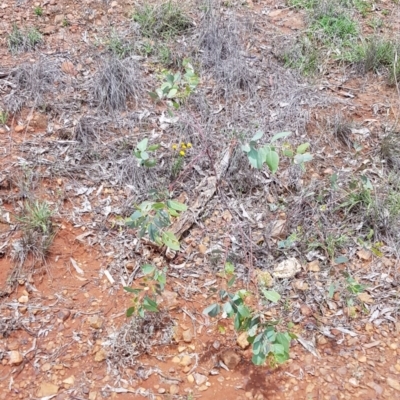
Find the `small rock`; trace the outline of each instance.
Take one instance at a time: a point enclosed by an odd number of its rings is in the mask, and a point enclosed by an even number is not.
[[[320,267],[318,259],[313,261],[308,264],[308,271],[314,272],[318,272],[320,271]]]
[[[89,392],[89,400],[96,400],[97,394],[97,392]]]
[[[300,307],[300,311],[302,315],[308,317],[312,315],[313,313],[312,309],[308,306],[307,305],[303,305]]]
[[[178,364],[178,362],[179,364],[181,360],[180,359],[178,356],[174,356],[171,361],[174,363]]]
[[[42,382],[39,387],[39,389],[37,393],[37,397],[42,397],[51,396],[57,394],[59,389],[59,386],[55,385],[56,384],[46,382]]]
[[[293,287],[298,290],[305,291],[309,289],[309,287],[307,283],[302,280],[295,280],[297,281],[293,282]]]
[[[363,249],[359,251],[358,250],[357,255],[358,257],[363,260],[368,260],[372,257],[372,253],[369,250]]]
[[[186,350],[186,346],[179,346],[178,348],[178,352],[181,353]]]
[[[362,355],[358,357],[357,360],[362,363],[364,363],[368,360],[367,359],[365,355]]]
[[[174,385],[171,385],[169,389],[169,393],[172,395],[175,395],[179,393],[179,387],[177,385],[173,384]]]
[[[65,19],[65,16],[60,14],[61,15],[56,15],[54,19],[55,26],[56,25],[62,24]]]
[[[187,379],[189,383],[193,383],[194,381],[194,376],[191,374],[190,373],[187,377]]]
[[[197,389],[202,392],[202,391],[206,391],[208,388],[208,386],[204,385],[201,386]]]
[[[200,244],[198,247],[198,249],[199,253],[204,254],[206,253],[207,249],[207,248],[204,244]]]
[[[230,349],[228,349],[221,354],[221,359],[226,366],[231,370],[235,369],[238,364],[240,363],[241,359],[241,357],[234,351]]]
[[[92,315],[89,319],[89,324],[92,328],[96,329],[100,329],[102,327],[103,323],[103,321],[101,317],[97,315],[93,316]]]
[[[166,393],[166,389],[164,388],[159,388],[158,391],[159,394],[163,394]]]
[[[70,385],[73,385],[75,381],[75,377],[73,376],[71,376],[63,380],[63,383]]]
[[[51,369],[51,365],[50,363],[46,363],[42,365],[41,370],[42,372],[46,372],[50,370]]]
[[[186,366],[184,367],[191,365],[192,361],[190,356],[186,355],[184,355],[180,361],[179,364],[182,366]]]
[[[25,127],[21,125],[17,125],[14,127],[14,131],[17,133],[18,133],[22,132],[25,128]]]
[[[285,227],[286,220],[282,220],[280,219],[275,221],[274,221],[271,228],[271,237],[274,238],[280,238],[284,230],[284,225]]]
[[[55,26],[47,25],[49,26],[45,26],[42,30],[41,28],[41,32],[45,35],[49,35],[55,32],[56,31],[56,27]]]
[[[96,352],[94,359],[96,362],[100,362],[104,361],[107,357],[107,352],[103,348]]]
[[[193,376],[195,381],[198,386],[202,385],[206,383],[208,379],[206,376],[199,373],[194,373]]]
[[[23,358],[22,354],[18,351],[14,351],[16,350],[9,352],[9,363],[10,365],[14,365],[16,366],[21,364],[23,360]]]
[[[375,390],[377,396],[381,396],[383,393],[383,388],[379,385],[376,383],[372,381],[373,382],[368,382],[367,385],[368,386],[374,390]]]
[[[189,343],[191,342],[193,338],[193,334],[191,329],[187,329],[189,330],[184,330],[182,333],[183,341],[187,343]]]
[[[358,383],[357,379],[353,378],[351,378],[350,377],[349,382],[353,387],[358,387],[359,385],[359,381]]]
[[[241,349],[245,350],[250,344],[247,339],[248,337],[248,336],[247,332],[243,332],[238,336],[237,341],[237,343]]]
[[[282,279],[293,278],[301,269],[301,265],[297,259],[295,258],[287,258],[289,259],[283,261],[280,263],[274,268],[273,275],[276,278]]]
[[[24,304],[28,303],[29,299],[28,296],[24,295],[23,295],[19,297],[18,300],[19,303]]]
[[[400,392],[400,384],[399,380],[388,377],[387,378],[386,380],[388,385],[395,390]]]
[[[70,314],[71,314],[69,310],[62,310],[57,313],[57,318],[63,321],[64,322],[69,318]]]
[[[178,294],[174,291],[164,290],[160,296],[160,300],[158,302],[159,304],[163,304],[166,309],[168,310],[172,310],[176,308],[178,304],[178,302],[177,298]]]

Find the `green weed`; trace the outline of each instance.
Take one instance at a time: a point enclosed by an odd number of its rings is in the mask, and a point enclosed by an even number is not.
[[[169,1],[160,5],[149,5],[147,4],[138,9],[133,15],[133,20],[139,24],[142,35],[149,38],[156,37],[167,39],[187,31],[192,25],[189,19],[178,4],[172,1]]]
[[[5,111],[1,111],[0,114],[0,125],[5,125],[8,119],[8,113]]]
[[[39,6],[38,6],[34,8],[34,11],[35,15],[39,17],[43,15],[43,9]]]
[[[51,222],[52,212],[49,206],[46,202],[35,201],[33,202],[26,202],[24,208],[23,215],[18,220],[23,224],[25,228],[30,230],[39,231],[44,234],[48,234],[51,230]]]
[[[33,50],[41,44],[43,40],[43,36],[41,34],[36,28],[32,27],[25,31],[20,30],[16,24],[14,24],[11,32],[7,38],[7,42],[9,50],[13,53]]]

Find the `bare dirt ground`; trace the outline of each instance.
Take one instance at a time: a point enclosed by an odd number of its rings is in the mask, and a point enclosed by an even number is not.
[[[313,23],[307,1],[190,2],[181,5],[190,22],[184,31],[168,38],[153,27],[150,35],[143,28],[143,20],[131,18],[146,2],[122,1],[0,1],[0,323],[0,399],[141,399],[400,399],[399,286],[400,216],[400,139],[396,129],[399,115],[399,86],[391,73],[397,66],[387,62],[367,70],[365,59],[355,61],[345,54],[352,44],[326,40]],[[218,289],[227,288],[224,266],[228,262],[236,267],[233,290],[248,289],[247,305],[254,307],[268,320],[277,321],[277,329],[293,333],[289,360],[280,365],[253,365],[251,348],[244,344],[231,318],[211,318],[202,311],[216,301]],[[180,251],[170,256],[124,224],[137,205],[156,192],[183,202],[190,208],[174,221],[184,217],[191,221],[182,233]],[[290,144],[294,147],[308,141],[313,158],[304,171],[284,158],[277,174],[251,168],[240,147],[261,129],[268,138],[281,131],[291,131]],[[358,24],[357,43],[370,36],[398,40],[400,9],[394,0],[355,3],[350,14]],[[163,69],[182,71],[182,59],[189,58],[201,82],[171,116],[166,100],[155,103],[149,94],[161,85]],[[133,296],[122,288],[150,286],[140,267],[149,263],[167,271],[167,286],[157,298],[160,312],[126,318]],[[144,136],[159,146],[155,168],[140,167],[132,152]],[[279,277],[275,266],[287,259],[296,258],[302,267],[289,276]],[[279,303],[267,303],[260,293],[267,287],[281,295]],[[214,179],[224,154],[230,161],[219,180]],[[181,160],[172,145],[191,142]],[[42,218],[31,210],[36,205],[43,205]],[[320,52],[312,62],[313,47]],[[176,173],[176,160],[183,161]]]

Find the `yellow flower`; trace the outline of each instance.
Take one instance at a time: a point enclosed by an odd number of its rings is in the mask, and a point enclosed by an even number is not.
[[[178,144],[173,144],[172,147],[173,150],[176,150],[178,146],[176,145]]]
[[[184,157],[185,156],[185,152],[183,150],[181,151],[180,151],[179,155],[180,153],[180,156]]]
[[[186,144],[187,148],[192,148],[192,144],[189,142]]]
[[[182,149],[186,149],[186,146],[183,142],[181,145]]]

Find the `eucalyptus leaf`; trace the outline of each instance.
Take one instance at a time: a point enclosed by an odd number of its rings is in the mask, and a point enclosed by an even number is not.
[[[291,132],[287,132],[289,131],[285,132],[281,132],[274,135],[270,141],[270,143],[272,143],[280,139],[287,137],[291,135]]]

